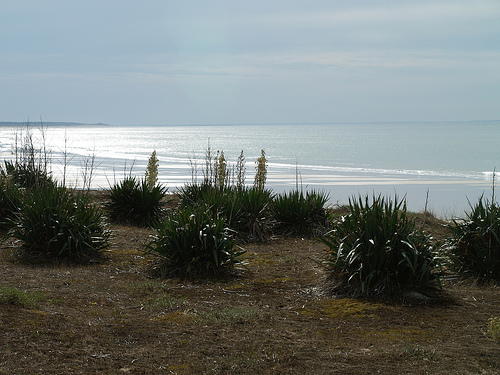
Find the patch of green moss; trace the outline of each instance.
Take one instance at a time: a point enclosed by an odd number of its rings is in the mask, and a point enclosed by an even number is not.
[[[384,304],[361,300],[348,298],[340,298],[342,299],[323,300],[319,301],[317,305],[312,305],[308,307],[298,310],[299,313],[312,316],[333,318],[344,317],[355,317],[374,316],[373,312],[382,308],[388,308]]]
[[[257,266],[264,265],[271,265],[279,263],[279,259],[275,259],[277,258],[271,254],[262,254],[252,253],[249,257],[247,253],[247,256],[244,263],[247,265]]]
[[[238,291],[239,290],[244,290],[248,289],[248,286],[243,284],[233,284],[231,285],[226,286],[222,289],[233,291],[232,290]]]
[[[47,300],[47,297],[41,293],[30,293],[21,291],[15,288],[9,287],[0,287],[0,304],[9,304],[23,307],[27,308],[36,309],[39,307],[39,303],[43,301]]]

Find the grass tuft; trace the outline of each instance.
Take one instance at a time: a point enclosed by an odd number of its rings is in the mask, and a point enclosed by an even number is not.
[[[131,285],[131,290],[139,294],[143,297],[143,305],[155,309],[169,308],[183,304],[185,302],[185,298],[181,297],[177,297],[172,295],[168,293],[168,287],[164,284],[150,280],[141,282],[137,282]]]
[[[23,307],[28,308],[35,309],[39,307],[39,302],[45,301],[47,299],[46,296],[40,293],[29,293],[21,291],[15,288],[9,287],[0,287],[0,304],[9,304]]]

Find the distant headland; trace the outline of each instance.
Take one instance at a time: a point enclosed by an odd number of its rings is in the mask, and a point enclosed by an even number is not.
[[[67,122],[33,122],[28,121],[24,122],[0,122],[0,126],[12,127],[17,126],[24,126],[28,124],[37,125],[43,124],[43,126],[110,126],[109,124],[101,123],[93,123],[89,124],[89,123]]]

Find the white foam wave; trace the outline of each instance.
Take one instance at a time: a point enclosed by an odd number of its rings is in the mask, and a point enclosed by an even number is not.
[[[270,163],[269,166],[279,169],[296,170],[302,174],[312,171],[336,173],[361,174],[392,175],[417,176],[428,177],[457,178],[480,180],[492,180],[493,172],[455,171],[447,171],[423,170],[401,169],[368,168],[363,167],[327,166],[300,164],[298,165],[282,163]]]

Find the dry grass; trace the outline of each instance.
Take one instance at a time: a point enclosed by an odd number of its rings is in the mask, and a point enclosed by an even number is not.
[[[211,281],[205,280],[189,281],[150,279],[146,273],[148,262],[141,250],[151,231],[115,225],[113,245],[107,253],[109,260],[101,264],[82,267],[30,267],[12,261],[13,244],[5,241],[0,250],[1,286],[46,297],[37,301],[36,307],[15,305],[7,303],[0,304],[0,374],[122,374],[193,374],[373,374],[493,374],[500,373],[499,344],[486,335],[490,317],[499,315],[500,293],[496,286],[478,287],[472,283],[451,278],[443,284],[453,303],[429,306],[413,306],[390,302],[333,298],[322,293],[326,272],[318,263],[324,249],[323,245],[307,239],[275,239],[267,243],[246,245],[246,266],[235,279]]]

